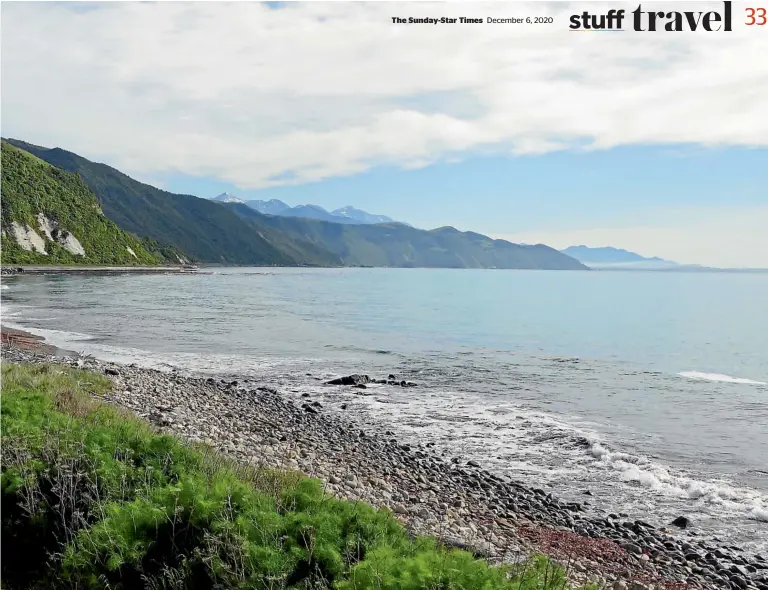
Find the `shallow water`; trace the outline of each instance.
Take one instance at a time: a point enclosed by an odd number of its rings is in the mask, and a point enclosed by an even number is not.
[[[12,277],[3,279],[3,323],[31,328],[58,346],[110,359],[220,374],[258,376],[295,396],[307,391],[324,398],[330,412],[344,401],[363,418],[397,430],[403,439],[431,440],[439,447],[569,499],[588,500],[595,506],[664,524],[681,513],[693,519],[695,531],[750,548],[768,549],[768,311],[768,274],[495,271],[409,269],[225,269],[201,275],[47,276]],[[415,389],[374,386],[363,392],[321,385],[324,378],[356,372],[382,377],[393,372],[420,385]]]

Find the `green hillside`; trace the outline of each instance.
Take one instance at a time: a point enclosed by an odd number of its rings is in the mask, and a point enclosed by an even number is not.
[[[106,215],[124,229],[160,242],[174,244],[195,260],[210,263],[272,265],[330,265],[339,264],[338,258],[325,251],[320,251],[300,241],[286,240],[284,236],[261,233],[234,213],[214,202],[189,195],[174,194],[137,181],[109,166],[92,162],[73,153],[57,148],[49,149],[14,140],[7,141],[62,169],[79,174],[96,195]]]
[[[115,223],[104,215],[94,195],[78,175],[63,171],[7,143],[2,141],[2,264],[72,264],[95,265],[153,265],[163,261],[158,252],[150,253],[139,239],[119,229]]]

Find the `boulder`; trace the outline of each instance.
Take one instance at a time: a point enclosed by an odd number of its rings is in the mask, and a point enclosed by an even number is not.
[[[368,375],[362,375],[354,374],[338,378],[327,381],[326,384],[333,385],[353,385],[353,386],[366,384],[370,382]]]
[[[689,519],[683,516],[679,516],[671,522],[671,525],[684,529],[688,527],[690,523]]]

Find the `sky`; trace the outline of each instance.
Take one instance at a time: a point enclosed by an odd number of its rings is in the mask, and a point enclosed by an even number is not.
[[[330,209],[350,205],[427,228],[449,225],[519,242],[620,247],[681,262],[734,267],[768,267],[768,115],[768,59],[768,32],[735,25],[733,33],[568,33],[568,17],[575,12],[637,7],[636,3],[327,3],[29,3],[2,3],[1,106],[3,136],[70,150],[164,189],[208,198],[226,190],[246,200],[278,198],[292,205],[311,203]],[[396,25],[392,16],[537,16],[553,16],[548,25]],[[722,10],[722,3],[653,3],[660,10]]]

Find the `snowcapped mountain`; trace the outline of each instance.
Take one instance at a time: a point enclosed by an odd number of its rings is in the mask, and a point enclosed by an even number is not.
[[[227,192],[225,192],[211,199],[211,200],[228,203],[246,203],[244,201]]]
[[[381,215],[370,214],[364,211],[355,208],[351,206],[347,206],[333,211],[330,213],[335,216],[347,218],[358,222],[362,224],[392,223],[395,221],[389,217]]]
[[[343,207],[330,212],[319,206],[310,204],[292,207],[282,201],[275,199],[267,200],[252,200],[246,201],[226,192],[210,199],[219,202],[244,204],[262,214],[290,217],[300,217],[326,221],[336,223],[354,225],[363,225],[383,223],[401,223],[405,225],[409,225],[402,222],[397,222],[389,217],[382,215],[374,215],[350,206]]]
[[[272,199],[268,201],[258,200],[253,200],[245,202],[245,204],[261,213],[271,215],[280,215],[292,207],[277,199]]]

